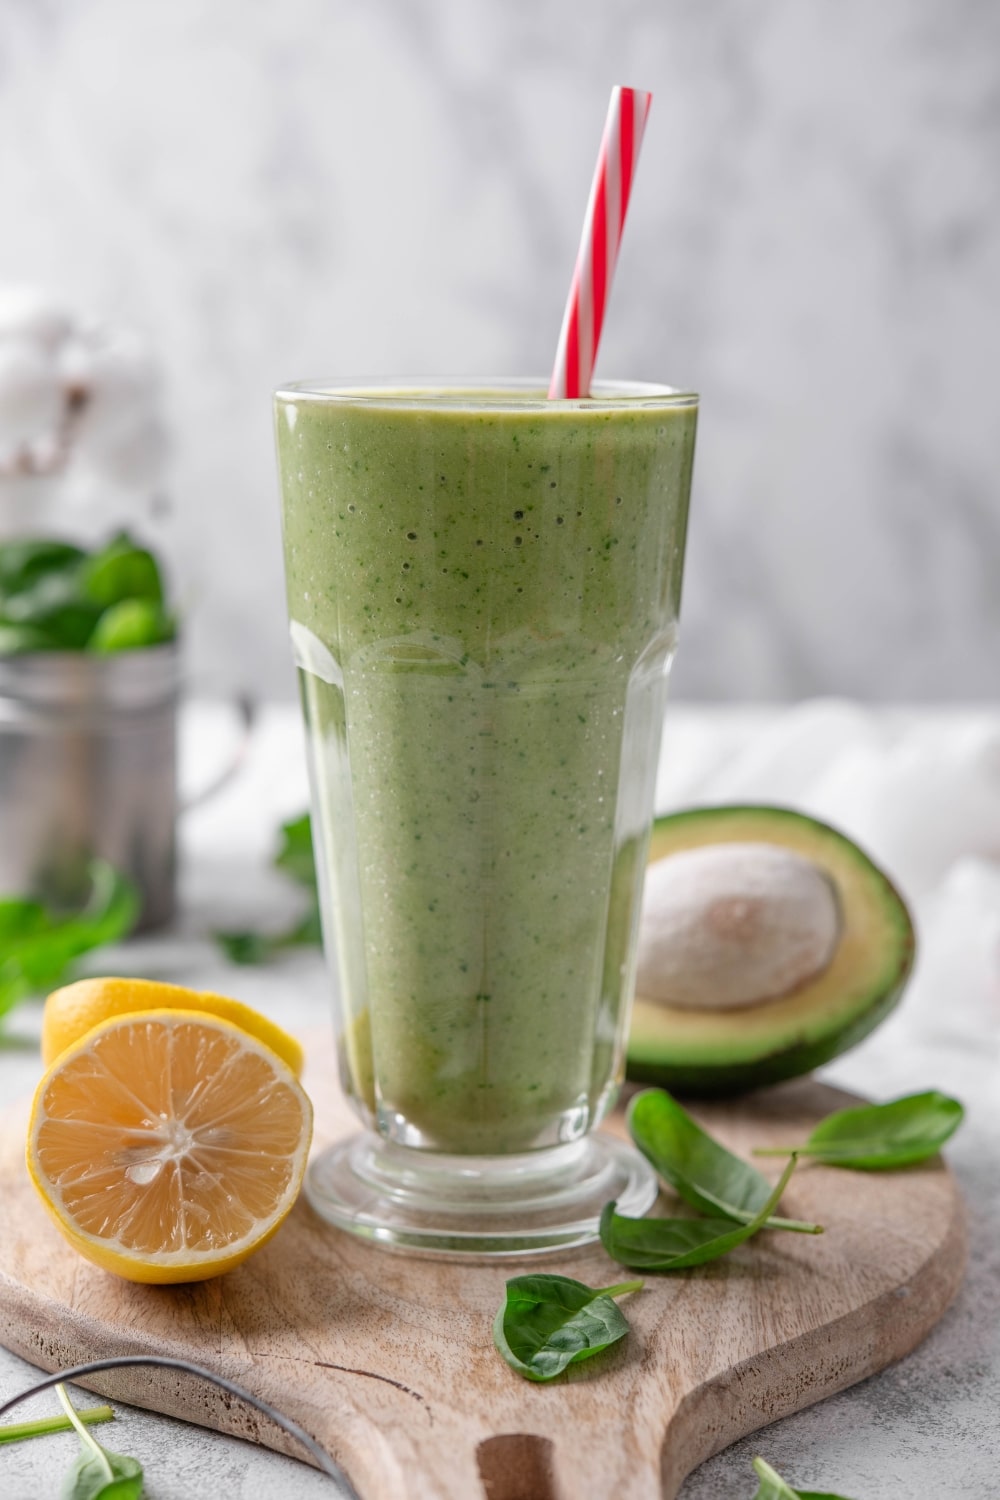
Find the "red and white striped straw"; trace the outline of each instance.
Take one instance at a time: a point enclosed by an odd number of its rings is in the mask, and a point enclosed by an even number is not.
[[[641,142],[652,97],[648,92],[617,86],[613,88],[586,213],[581,240],[566,307],[548,394],[549,399],[584,397],[588,395],[603,324],[603,320],[622,235]]]

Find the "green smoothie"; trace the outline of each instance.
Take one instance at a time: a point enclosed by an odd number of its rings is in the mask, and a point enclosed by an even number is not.
[[[341,1069],[347,1091],[383,1136],[452,1153],[505,1154],[577,1139],[606,1111],[620,1080],[636,927],[668,670],[675,643],[697,399],[646,386],[586,402],[544,402],[540,390],[351,392],[314,386],[277,396],[277,427],[289,609],[305,711],[326,937],[339,965]]]

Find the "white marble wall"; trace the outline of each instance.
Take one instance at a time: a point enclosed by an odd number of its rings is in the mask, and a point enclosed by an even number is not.
[[[550,363],[610,83],[651,87],[655,99],[599,369],[602,374],[664,379],[700,389],[704,403],[677,692],[688,697],[775,698],[822,692],[901,698],[993,698],[1000,683],[1000,422],[1000,7],[988,0],[302,0],[0,0],[0,279],[48,284],[84,305],[147,327],[165,358],[175,430],[176,543],[200,678],[289,692],[268,395],[279,380],[320,373],[545,370]]]

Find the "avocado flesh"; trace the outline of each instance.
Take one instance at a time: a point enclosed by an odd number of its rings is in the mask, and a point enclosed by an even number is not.
[[[769,842],[796,852],[827,872],[836,885],[842,916],[842,933],[830,965],[818,976],[789,994],[741,1010],[705,1011],[678,1008],[635,996],[626,1066],[629,1077],[691,1095],[718,1096],[742,1092],[805,1073],[854,1046],[890,1013],[903,992],[914,957],[914,933],[907,907],[889,880],[853,842],[826,824],[790,809],[751,805],[690,810],[658,819],[653,826],[649,861],[714,843]]]

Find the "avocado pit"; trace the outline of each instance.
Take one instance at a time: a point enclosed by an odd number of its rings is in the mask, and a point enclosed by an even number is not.
[[[733,1010],[759,1005],[792,993],[819,977],[831,964],[841,936],[842,918],[836,886],[826,872],[799,853],[768,842],[714,843],[674,853],[651,864],[647,874],[639,937],[637,989],[647,1000],[684,1009]]]
[[[650,841],[651,866],[698,851],[736,844],[765,844],[798,856],[829,882],[837,903],[838,939],[828,966],[793,990],[757,1004],[688,1007],[652,997],[648,983],[662,994],[663,984],[653,977],[657,964],[644,962],[633,1005],[628,1051],[628,1076],[687,1096],[729,1096],[807,1073],[859,1043],[894,1009],[906,985],[914,955],[914,928],[905,903],[888,878],[850,838],[833,827],[794,809],[757,804],[693,808],[656,819]],[[717,914],[726,931],[741,914],[722,907]],[[703,977],[696,987],[703,993],[707,982]],[[718,955],[719,943],[707,945]]]

